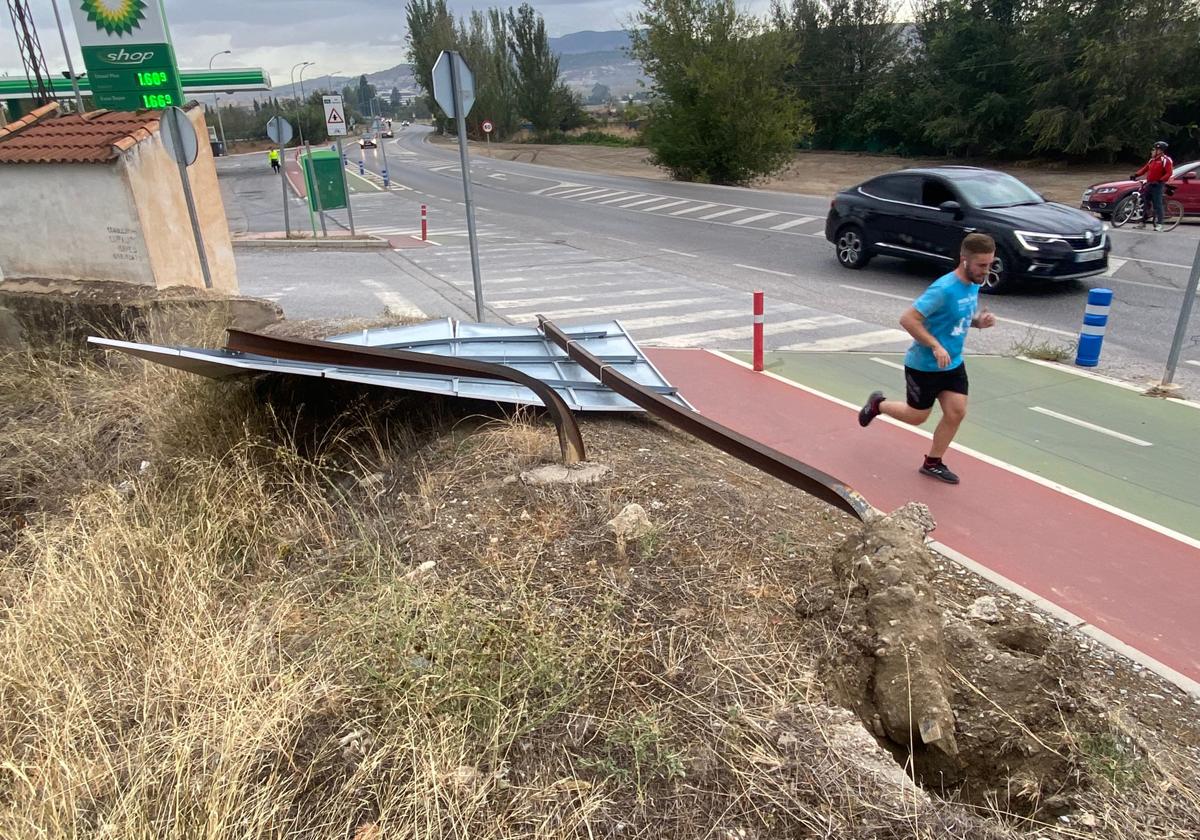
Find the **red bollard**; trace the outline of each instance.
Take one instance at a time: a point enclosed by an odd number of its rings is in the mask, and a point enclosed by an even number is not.
[[[421,204],[421,241],[427,241],[427,205]]]
[[[764,370],[763,348],[764,326],[764,293],[760,291],[754,291],[753,296],[754,317],[753,324],[753,370],[759,372]]]

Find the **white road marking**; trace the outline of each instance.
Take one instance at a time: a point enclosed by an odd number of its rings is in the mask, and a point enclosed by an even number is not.
[[[784,272],[753,266],[741,264],[733,264],[737,267],[749,270],[773,275],[790,278],[794,278],[796,275]]]
[[[699,258],[699,255],[683,252],[666,248],[659,248],[660,251],[672,254],[690,258]]]
[[[765,212],[743,219],[739,219],[732,224],[740,226],[748,224],[757,221],[779,215],[779,212]]]
[[[691,207],[685,208],[680,210],[674,211],[668,215],[675,216],[680,216],[709,209],[718,205],[711,203],[706,203]]]
[[[653,196],[653,197],[632,202],[628,204],[624,204],[618,205],[623,209],[627,209],[653,203],[662,201],[664,197],[662,196]]]
[[[904,365],[888,360],[877,357],[871,357],[870,360],[879,364],[903,371],[905,369]]]
[[[640,243],[616,237],[609,236],[608,239],[619,242],[624,244],[638,246]]]
[[[593,189],[589,191],[579,192],[570,196],[572,200],[579,199],[591,195],[598,195],[604,193],[611,195],[612,191],[605,188],[600,188],[598,189]],[[554,197],[559,198],[564,197],[560,194]]]
[[[622,325],[627,329],[653,329],[666,326],[680,326],[717,321],[736,317],[745,319],[747,315],[745,309],[710,310],[690,313],[682,315],[651,316],[643,318],[621,319]]]
[[[393,314],[419,318],[426,314],[406,298],[376,281],[368,279],[362,279],[361,284],[371,288],[375,297]]]
[[[849,336],[829,338],[810,342],[795,344],[780,348],[780,350],[828,351],[845,351],[883,343],[912,342],[911,336],[901,330],[887,329],[856,334]]]
[[[1122,267],[1127,264],[1128,260],[1110,256],[1109,259],[1109,268],[1101,276],[1106,278],[1110,278]]]
[[[1200,361],[1194,360],[1185,360],[1185,363],[1188,364],[1196,366],[1200,366]]]
[[[800,216],[800,217],[771,227],[770,230],[775,231],[780,231],[816,220],[819,217],[807,216]]]
[[[563,189],[579,187],[582,186],[577,184],[568,182],[560,182],[560,183],[534,191],[530,195],[544,195],[552,191]]]
[[[631,311],[623,308],[618,304],[610,304],[601,306],[580,308],[571,310],[548,310],[535,308],[511,313],[516,317],[540,314],[547,314],[560,319],[589,317],[599,315],[610,316],[621,311]],[[636,304],[632,311],[638,312],[644,312],[674,308],[680,305],[677,297],[673,296],[670,300],[649,302]]]
[[[721,211],[700,217],[700,220],[707,221],[736,213],[743,212],[746,208],[737,207]]]
[[[1080,427],[1116,438],[1141,447],[1151,447],[1153,443],[1076,418],[1066,415],[1038,406],[1031,406],[1030,410]]]
[[[1200,549],[1200,540],[1156,523],[1080,492],[979,451],[955,442],[951,444],[951,448],[969,455],[998,468],[1002,469],[1084,503],[1146,528],[1196,549]],[[857,412],[862,407],[771,372],[767,371],[762,374],[787,385],[814,395]],[[932,440],[932,432],[918,427],[913,427],[885,416],[879,419],[893,426]],[[705,350],[710,353],[749,370],[753,369],[750,364],[717,351]]]
[[[614,198],[606,199],[597,203],[604,205],[635,199],[643,197],[647,194],[636,193],[628,194]]]
[[[687,200],[675,200],[659,205],[642,208],[641,212],[648,212],[646,213],[654,212],[687,203]]]
[[[502,173],[492,173],[487,176],[490,178],[501,180],[506,180],[507,176]]]
[[[628,192],[619,190],[615,191],[610,190],[606,191],[603,191],[599,194],[578,199],[582,202],[589,202],[604,198],[611,198],[614,196],[628,196]]]
[[[554,192],[546,191],[542,194],[547,197],[556,198],[561,198],[573,195],[585,193],[596,189],[591,186],[577,186],[564,189],[560,192]]]
[[[583,303],[597,298],[612,297],[614,293],[609,292],[598,295],[568,296],[550,296],[511,300],[499,300],[491,304],[497,308],[508,309],[516,309],[540,306],[553,301],[568,303]],[[623,290],[615,294],[618,298],[641,297],[656,295],[671,292],[679,293],[684,290],[665,290],[660,288],[646,289]]]
[[[839,284],[840,288],[889,298],[908,302],[912,302],[914,298],[907,296],[844,284]]]
[[[714,329],[690,334],[676,335],[655,339],[655,343],[664,346],[693,346],[713,343],[719,341],[729,341],[750,339],[753,331],[753,316],[751,312],[745,312],[743,316],[745,320],[742,324],[724,329]],[[778,322],[767,322],[764,326],[764,335],[772,335],[858,323],[853,319],[838,315],[819,315]]]

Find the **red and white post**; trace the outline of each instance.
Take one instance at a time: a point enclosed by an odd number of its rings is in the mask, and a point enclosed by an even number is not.
[[[753,322],[753,371],[760,372],[764,370],[763,346],[765,316],[764,311],[764,293],[760,291],[753,291],[753,300],[754,317]]]
[[[421,206],[421,240],[426,242],[428,229],[427,220],[427,205],[423,204]]]

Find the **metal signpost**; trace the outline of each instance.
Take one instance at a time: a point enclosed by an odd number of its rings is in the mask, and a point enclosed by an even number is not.
[[[490,135],[494,129],[494,126],[491,120],[485,119],[481,125],[481,130],[485,133],[490,155]]]
[[[285,227],[285,237],[290,239],[290,224],[287,189],[286,160],[286,144],[292,139],[293,133],[290,123],[285,119],[279,116],[274,116],[267,123],[266,132],[269,138],[279,146],[281,182],[283,199],[283,208]]]
[[[351,235],[356,235],[349,187],[345,172],[345,158],[342,147],[342,138],[347,132],[345,113],[341,95],[324,95],[323,100],[327,134],[336,138],[336,152],[338,156],[343,186],[346,196],[346,206]]]
[[[70,4],[94,101],[97,106],[117,110],[161,110],[184,105],[178,68],[166,23],[162,0],[140,0],[136,2],[113,3],[102,0],[76,0]]]
[[[454,51],[442,51],[433,68],[432,75],[434,98],[448,116],[456,119],[459,150],[464,189],[465,207],[478,322],[484,322],[484,304],[469,166],[465,118],[475,101],[475,83],[473,74],[461,55]]]
[[[1166,368],[1160,387],[1166,388],[1172,386],[1174,377],[1181,353],[1184,340],[1188,330],[1193,305],[1200,283],[1200,244],[1198,244],[1185,293],[1180,315],[1170,350]]]
[[[177,106],[164,110],[160,123],[160,129],[165,147],[178,166],[186,204],[198,254],[205,287],[211,289],[212,281],[187,169],[196,159],[198,152],[198,139],[193,126],[186,113]]]

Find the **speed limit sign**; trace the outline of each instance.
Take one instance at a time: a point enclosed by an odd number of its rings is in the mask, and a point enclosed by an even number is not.
[[[493,123],[489,120],[483,120],[481,127],[484,132],[489,134],[493,131],[494,127]]]

